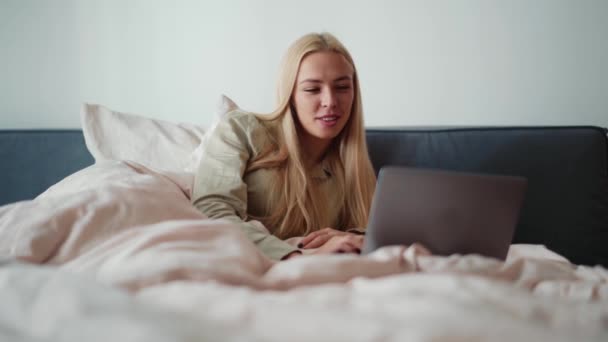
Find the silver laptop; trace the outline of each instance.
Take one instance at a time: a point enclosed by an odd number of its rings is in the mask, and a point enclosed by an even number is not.
[[[423,245],[436,255],[467,254],[477,254],[501,259],[505,259],[514,234],[528,181],[523,177],[491,175],[390,166],[381,169],[374,194],[364,245],[363,253],[369,253],[381,247],[391,245],[410,245],[417,242]]]

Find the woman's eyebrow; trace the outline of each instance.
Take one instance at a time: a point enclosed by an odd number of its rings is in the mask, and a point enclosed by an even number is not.
[[[300,84],[308,82],[317,83],[321,83],[321,81],[317,79],[306,79],[304,80],[298,83],[300,83]]]
[[[334,80],[334,82],[337,82],[347,80],[351,80],[352,78],[351,76],[347,75],[340,77]]]
[[[332,82],[337,82],[347,80],[351,80],[352,78],[352,77],[348,75],[344,75],[346,76],[342,76],[337,78]],[[322,81],[317,79],[309,78],[310,79],[301,80],[303,81],[299,82],[300,84],[308,82],[317,83],[321,83]]]

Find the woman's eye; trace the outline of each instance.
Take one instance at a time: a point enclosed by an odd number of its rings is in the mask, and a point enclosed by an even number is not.
[[[340,91],[345,91],[350,89],[350,86],[348,85],[338,85],[340,86],[336,86],[336,89]]]
[[[318,92],[320,90],[317,88],[308,88],[304,89],[305,92],[314,93],[314,92]]]

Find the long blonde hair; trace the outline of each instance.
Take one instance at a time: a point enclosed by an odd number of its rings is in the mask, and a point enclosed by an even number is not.
[[[354,70],[353,81],[355,95],[349,120],[341,132],[334,140],[327,151],[325,159],[338,186],[338,197],[343,205],[339,214],[339,227],[332,227],[337,229],[362,228],[366,227],[376,179],[369,157],[365,136],[360,88],[356,70],[352,57],[345,47],[330,33],[312,33],[304,36],[294,42],[289,48],[282,62],[277,87],[277,109],[268,115],[255,114],[258,118],[269,130],[275,139],[275,143],[268,146],[248,165],[247,172],[263,168],[275,170],[277,181],[273,185],[268,201],[273,204],[270,215],[259,218],[274,234],[281,238],[305,235],[312,231],[331,226],[330,217],[335,216],[327,211],[332,207],[325,196],[319,194],[315,181],[305,166],[298,136],[298,127],[291,101],[299,67],[303,58],[314,52],[329,51],[341,54],[350,63]]]

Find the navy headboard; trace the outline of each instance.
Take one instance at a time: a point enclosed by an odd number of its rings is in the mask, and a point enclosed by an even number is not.
[[[93,158],[86,148],[83,135],[81,130],[0,130],[0,205],[12,202],[33,198],[66,176],[94,163]]]
[[[543,244],[567,257],[574,263],[608,265],[608,142],[605,129],[596,127],[504,127],[490,128],[367,129],[367,138],[371,158],[376,170],[385,165],[399,165],[501,174],[520,175],[528,178],[528,191],[513,242]],[[66,176],[94,163],[85,145],[81,130],[0,130],[0,205],[20,200],[31,199]]]

